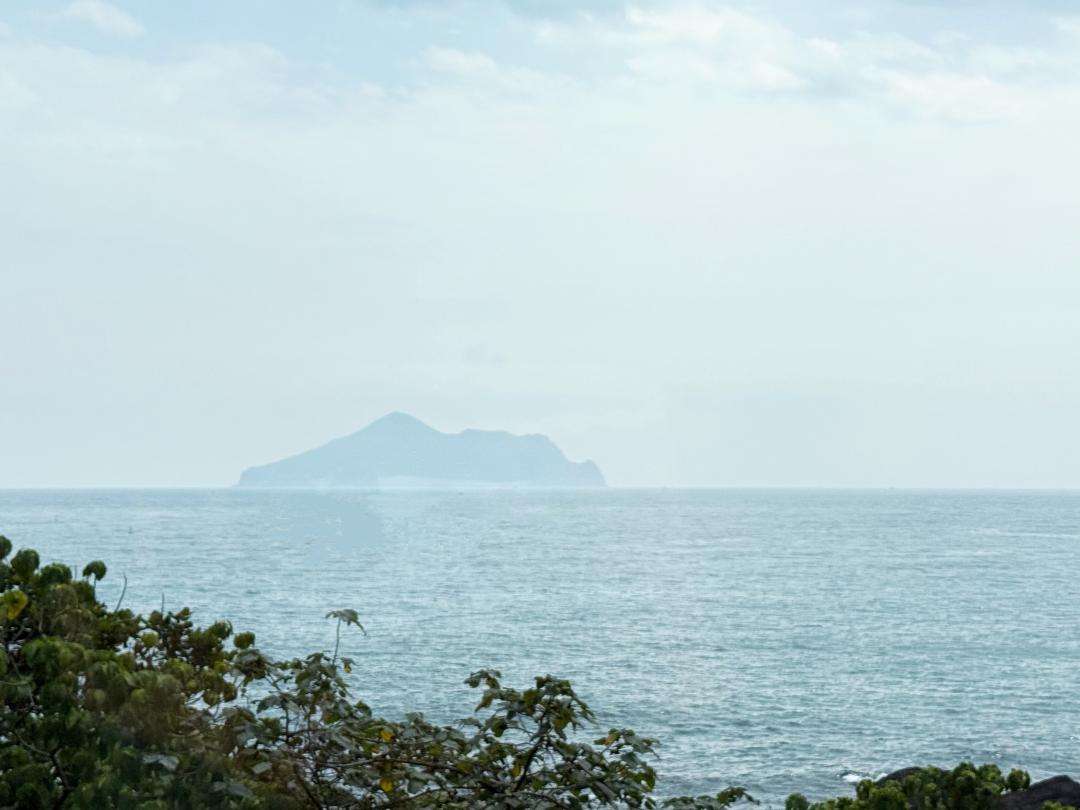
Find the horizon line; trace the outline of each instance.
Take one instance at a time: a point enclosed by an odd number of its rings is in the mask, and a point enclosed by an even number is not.
[[[355,492],[584,492],[636,491],[643,492],[668,491],[729,491],[734,492],[765,491],[852,492],[1080,492],[1080,485],[1050,486],[889,485],[865,486],[833,485],[640,485],[626,486],[609,484],[603,487],[539,486],[479,486],[467,484],[463,486],[397,487],[256,487],[186,485],[153,485],[145,486],[105,485],[0,487],[0,493],[17,492],[238,492],[332,493]]]

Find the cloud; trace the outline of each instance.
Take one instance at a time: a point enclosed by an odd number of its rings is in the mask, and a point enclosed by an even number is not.
[[[663,8],[631,6],[626,10],[620,30],[604,38],[609,42],[622,44],[633,52],[626,62],[634,72],[643,76],[679,81],[680,76],[686,80],[711,82],[747,92],[790,92],[809,88],[810,82],[803,71],[814,66],[807,57],[812,48],[780,24],[727,7],[709,7],[696,3]]]
[[[75,0],[54,15],[55,20],[83,23],[90,25],[105,35],[126,38],[138,37],[144,33],[143,27],[139,21],[121,9],[102,0]]]
[[[1080,86],[1080,58],[1076,54],[1072,20],[1045,18],[1042,36],[1011,39],[1003,33],[958,33],[951,28],[907,26],[907,31],[894,30],[879,20],[863,19],[824,34],[788,16],[703,0],[677,0],[670,2],[627,6],[621,14],[537,23],[534,28],[536,45],[556,51],[564,58],[590,49],[622,60],[623,67],[638,80],[711,94],[855,101],[884,113],[965,124],[1013,116],[1027,103],[1026,96],[1035,96],[1052,88]]]
[[[497,71],[497,64],[491,57],[479,52],[468,52],[447,48],[436,47],[429,49],[426,55],[426,61],[429,66],[437,71],[462,75],[491,74]]]
[[[781,27],[767,23],[763,20],[727,7],[711,8],[696,4],[663,8],[648,9],[632,6],[626,10],[625,19],[638,41],[667,43],[684,42],[714,45],[723,41],[740,42],[749,40],[766,41],[785,34]]]
[[[0,110],[15,110],[23,108],[34,102],[35,96],[27,87],[14,76],[6,70],[0,69]]]

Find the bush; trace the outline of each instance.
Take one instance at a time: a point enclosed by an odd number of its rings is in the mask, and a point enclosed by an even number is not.
[[[416,713],[396,722],[374,717],[367,705],[352,698],[343,677],[355,664],[336,650],[285,661],[272,660],[257,650],[253,633],[235,633],[227,622],[196,628],[187,609],[140,616],[126,609],[109,609],[96,597],[95,584],[107,575],[104,562],[89,563],[79,579],[63,565],[40,566],[37,553],[22,549],[9,560],[12,544],[0,537],[0,808],[109,808],[151,810],[206,808],[507,808],[666,807],[684,810],[726,807],[746,795],[735,788],[710,797],[654,800],[653,741],[626,729],[613,729],[588,743],[581,734],[594,723],[593,714],[567,681],[544,675],[522,692],[504,686],[497,671],[477,671],[466,682],[481,692],[475,715],[453,726],[432,724]],[[341,630],[360,623],[352,610],[328,613]]]
[[[112,808],[134,810],[385,808],[548,808],[564,810],[602,806],[680,810],[716,810],[750,798],[740,787],[703,797],[655,799],[654,741],[618,727],[588,742],[582,735],[596,720],[567,681],[544,675],[522,692],[503,685],[497,671],[478,671],[466,680],[481,693],[474,716],[453,725],[432,724],[416,713],[396,722],[375,717],[365,704],[352,698],[344,678],[355,662],[339,655],[341,631],[360,624],[355,611],[341,610],[327,614],[336,622],[335,650],[284,661],[271,660],[257,649],[253,633],[235,633],[226,621],[196,628],[187,609],[141,616],[123,608],[108,609],[96,596],[96,583],[107,575],[105,563],[92,561],[78,578],[62,564],[41,566],[37,552],[23,549],[10,558],[12,543],[0,535],[0,808]],[[1003,777],[997,766],[963,764],[950,772],[928,767],[898,781],[859,783],[855,795],[812,804],[799,793],[788,798],[785,810],[994,810],[1002,793],[1027,787],[1030,778],[1020,770]]]
[[[1030,783],[1030,776],[1024,771],[1014,770],[1005,778],[996,765],[990,764],[978,767],[970,763],[962,763],[951,771],[930,767],[921,769],[901,779],[878,782],[865,780],[856,785],[856,797],[843,797],[812,804],[799,794],[792,795],[787,801],[786,810],[995,810],[1003,793],[1028,787]]]

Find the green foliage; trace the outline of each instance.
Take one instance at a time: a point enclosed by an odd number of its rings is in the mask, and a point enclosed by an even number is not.
[[[344,677],[354,662],[338,657],[342,627],[362,628],[355,610],[335,610],[326,615],[336,622],[334,651],[285,661],[272,660],[257,650],[254,633],[235,633],[227,621],[197,628],[188,609],[138,615],[126,609],[110,609],[96,598],[96,583],[107,575],[102,561],[89,562],[78,579],[66,565],[41,566],[37,553],[21,549],[6,563],[12,544],[0,536],[0,809],[85,808],[140,810],[355,808],[587,808],[601,806],[682,810],[717,810],[749,797],[739,788],[711,796],[660,801],[654,798],[653,741],[618,727],[590,742],[585,732],[596,723],[591,711],[567,681],[545,675],[521,692],[504,686],[497,671],[475,672],[466,682],[481,692],[475,715],[455,725],[434,725],[417,713],[395,722],[377,718],[364,703],[352,698]]]
[[[92,576],[96,580],[100,580],[105,577],[107,570],[105,563],[99,560],[95,560],[87,564],[83,569],[82,576],[88,579]]]
[[[997,810],[1001,794],[1025,788],[1030,784],[1030,776],[1024,771],[1012,770],[1006,778],[997,766],[992,764],[977,766],[971,763],[962,763],[951,771],[930,767],[919,770],[902,779],[879,782],[864,780],[857,785],[855,798],[842,797],[810,805],[802,795],[796,793],[787,800],[786,810],[895,810]]]
[[[229,806],[229,790],[239,777],[219,743],[220,733],[209,710],[214,695],[235,694],[229,662],[218,641],[194,630],[179,613],[145,619],[126,611],[108,611],[96,598],[89,577],[105,576],[104,564],[92,563],[78,580],[65,565],[40,566],[37,553],[21,549],[8,564],[1,562],[0,661],[0,807],[145,808]],[[153,632],[172,639],[173,647],[163,651],[144,643]]]
[[[719,810],[752,798],[739,787],[702,797],[655,798],[654,741],[621,727],[596,736],[594,714],[566,680],[543,675],[522,691],[504,686],[498,671],[476,671],[465,682],[480,693],[474,715],[454,725],[433,724],[417,713],[398,721],[381,720],[351,694],[344,678],[354,661],[339,657],[342,627],[363,629],[355,610],[334,610],[326,615],[336,623],[334,651],[278,662],[257,650],[254,633],[235,633],[227,621],[197,628],[188,609],[138,615],[126,609],[109,609],[95,597],[96,583],[107,575],[104,562],[89,562],[78,579],[66,565],[40,565],[38,554],[24,548],[11,557],[12,543],[0,536],[0,810],[56,808],[138,810],[291,810],[333,808],[475,808],[576,810],[597,807]],[[784,810],[995,810],[1001,794],[1029,786],[1027,773],[965,763],[950,772],[928,767],[899,781],[859,783],[855,795],[812,804],[799,793],[788,798]]]

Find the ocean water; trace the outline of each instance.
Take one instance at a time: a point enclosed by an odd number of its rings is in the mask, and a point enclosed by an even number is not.
[[[855,780],[912,764],[953,764],[965,758],[1027,768],[1037,777],[1080,769],[1080,493],[857,491],[613,491],[600,492],[480,492],[284,493],[244,491],[0,491],[0,532],[47,558],[77,565],[101,557],[111,570],[98,591],[115,601],[127,575],[126,606],[142,610],[189,605],[205,623],[220,618],[256,631],[261,647],[285,656],[332,646],[333,626],[322,617],[331,608],[355,607],[369,632],[345,635],[344,650],[359,661],[352,677],[359,696],[388,716],[417,709],[444,721],[467,715],[476,700],[460,682],[475,668],[494,667],[516,684],[544,672],[569,677],[607,725],[629,726],[661,740],[660,774],[664,793],[704,792],[737,783],[772,805],[796,789],[815,799],[848,792]]]

